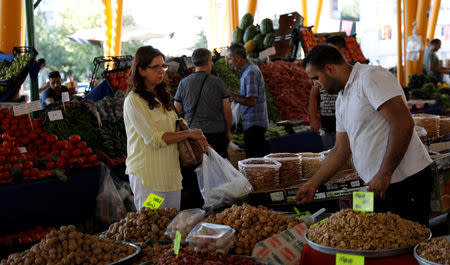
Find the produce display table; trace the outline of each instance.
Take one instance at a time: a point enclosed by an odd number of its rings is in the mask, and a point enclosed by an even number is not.
[[[306,152],[320,152],[324,150],[321,138],[316,132],[312,130],[308,131],[298,133],[282,136],[272,138],[266,141],[267,145],[267,153],[280,153],[287,152],[291,153]]]
[[[336,264],[336,256],[334,255],[324,254],[313,249],[309,245],[305,244],[303,248],[301,257],[300,261],[300,265],[311,265],[320,264],[325,265],[329,264],[332,265]],[[418,264],[412,253],[407,255],[397,256],[388,258],[370,259],[365,259],[364,264],[369,265],[409,265],[413,264],[414,265]]]
[[[443,115],[443,110],[442,106],[438,105],[435,105],[427,108],[416,110],[412,110],[411,113],[416,114],[422,113],[425,114],[439,115]]]
[[[68,224],[78,224],[83,222],[90,218],[95,216],[96,198],[99,187],[100,167],[96,167],[76,171],[69,175],[67,183],[55,178],[25,184],[0,186],[0,235],[4,235],[18,232],[34,228],[36,225],[56,227]]]

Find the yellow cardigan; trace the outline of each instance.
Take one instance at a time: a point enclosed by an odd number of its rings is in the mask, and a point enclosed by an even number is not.
[[[127,137],[127,146],[126,173],[137,176],[141,179],[144,186],[152,191],[163,192],[167,192],[181,190],[182,186],[182,177],[180,169],[179,156],[177,144],[167,145],[162,139],[163,134],[167,132],[176,132],[175,124],[177,117],[175,111],[166,111],[162,105],[152,110],[149,109],[146,101],[134,92],[130,92],[127,96],[124,103],[124,120]]]

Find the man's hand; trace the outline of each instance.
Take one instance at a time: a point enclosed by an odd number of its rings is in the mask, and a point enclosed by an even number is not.
[[[318,185],[315,184],[310,180],[300,187],[296,195],[295,200],[296,200],[298,204],[304,204],[309,203],[313,200],[314,196],[315,193],[318,186]]]
[[[374,196],[377,197],[385,198],[386,194],[386,192],[390,184],[390,182],[391,176],[387,174],[383,174],[377,173],[372,179],[372,180],[364,185],[368,186],[368,191],[370,191],[374,192]]]
[[[321,126],[320,120],[313,118],[315,119],[311,119],[310,122],[311,129],[315,131],[317,133],[319,133]]]

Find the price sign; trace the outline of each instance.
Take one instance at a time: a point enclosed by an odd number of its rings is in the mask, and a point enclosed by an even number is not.
[[[299,210],[297,209],[299,208],[294,207],[294,210],[296,214],[295,213],[296,217],[308,216],[312,214],[308,211],[302,212]]]
[[[66,102],[70,101],[69,92],[62,92],[61,97],[62,95],[62,102]]]
[[[357,191],[353,192],[353,211],[369,212],[373,212],[374,210],[374,193],[372,192],[362,192]]]
[[[19,147],[20,152],[23,153],[27,153],[27,151],[26,147]]]
[[[364,256],[353,255],[349,254],[345,254],[337,253],[336,256],[336,265],[364,265]]]
[[[175,235],[174,244],[174,252],[177,256],[179,253],[179,251],[181,239],[181,233],[177,230]]]
[[[52,111],[48,112],[48,116],[50,121],[62,120],[63,119],[63,115],[61,110],[55,110],[57,111]]]
[[[276,51],[274,47],[271,47],[259,53],[259,59],[261,59],[261,60],[266,58],[272,55],[275,55],[276,53]]]
[[[28,114],[28,112],[27,105],[25,104],[21,104],[13,106],[13,111],[15,116],[19,116],[21,115]]]
[[[29,103],[27,103],[28,105],[28,110],[31,112],[39,111],[43,109],[42,106],[41,101],[37,100],[35,101],[33,101]]]
[[[152,193],[151,193],[145,201],[143,205],[144,206],[149,208],[153,210],[157,210],[160,206],[164,200],[164,198],[163,198]]]

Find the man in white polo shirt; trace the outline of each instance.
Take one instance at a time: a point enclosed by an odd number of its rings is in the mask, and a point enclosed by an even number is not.
[[[432,184],[432,178],[430,165],[432,161],[414,129],[414,123],[406,104],[406,100],[403,90],[393,75],[382,68],[357,63],[353,66],[347,63],[336,49],[327,45],[318,45],[311,50],[303,61],[303,66],[314,82],[318,82],[330,94],[338,94],[336,105],[336,144],[329,154],[316,174],[299,189],[296,198],[299,203],[306,203],[311,202],[318,187],[330,179],[352,154],[356,170],[368,187],[376,195],[375,212],[383,212],[390,211],[408,219],[428,225]]]

